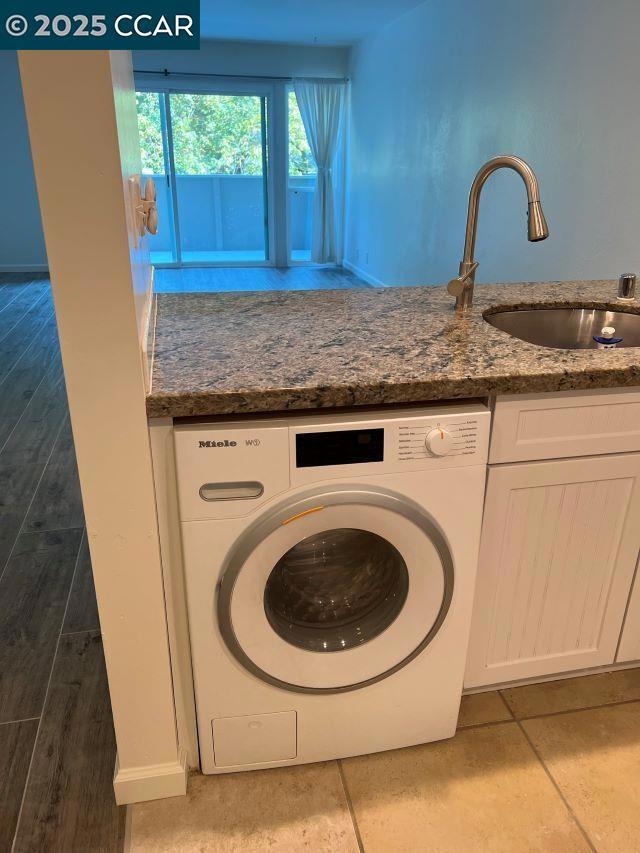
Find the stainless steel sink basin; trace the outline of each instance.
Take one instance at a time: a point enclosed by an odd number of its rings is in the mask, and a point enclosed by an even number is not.
[[[571,308],[537,307],[530,309],[497,311],[485,314],[484,319],[494,327],[524,341],[544,347],[563,349],[597,348],[597,344],[593,339],[606,326],[615,327],[615,337],[623,340],[616,347],[640,347],[640,314],[587,308]]]

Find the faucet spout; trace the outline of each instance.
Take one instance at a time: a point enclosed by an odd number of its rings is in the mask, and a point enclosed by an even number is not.
[[[538,242],[546,239],[549,235],[548,227],[540,201],[530,202],[528,206],[528,240],[531,242]]]
[[[540,200],[538,181],[532,168],[522,159],[513,155],[501,155],[490,160],[478,171],[470,190],[463,259],[460,265],[460,277],[449,282],[449,292],[456,295],[456,310],[467,310],[472,304],[476,265],[474,257],[480,197],[483,186],[490,175],[501,168],[510,168],[520,175],[525,185],[528,202],[528,240],[534,242],[548,238],[549,231]]]

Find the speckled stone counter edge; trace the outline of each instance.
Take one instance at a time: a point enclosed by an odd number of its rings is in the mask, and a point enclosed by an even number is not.
[[[368,381],[364,376],[353,382],[323,384],[310,381],[303,387],[278,387],[276,375],[269,387],[208,388],[204,390],[196,388],[187,381],[177,390],[168,391],[154,387],[146,403],[149,418],[218,415],[425,402],[438,400],[487,396],[493,394],[529,393],[640,386],[640,350],[627,349],[624,364],[613,364],[609,358],[602,364],[585,364],[578,357],[574,363],[550,364],[549,369],[531,369],[532,347],[499,332],[501,345],[516,350],[524,346],[529,351],[518,364],[501,373],[494,368],[488,372],[480,368],[465,375],[444,376],[441,365],[434,364],[433,375],[427,369],[423,378],[404,381],[400,379],[388,382]],[[640,313],[640,307],[617,304],[613,299],[575,298],[558,298],[571,286],[584,290],[584,285],[606,287],[610,294],[615,282],[554,282],[526,285],[528,299],[523,299],[522,284],[476,287],[476,305],[469,319],[471,328],[487,327],[481,317],[499,310],[514,310],[540,306],[541,302],[550,307],[583,307]],[[264,294],[238,296],[238,305],[247,308],[247,300],[264,298]],[[442,287],[429,289],[441,305],[443,301]],[[417,288],[393,288],[398,298],[405,292]],[[440,318],[450,324],[455,321],[449,313]],[[217,294],[207,294],[215,308]],[[567,351],[558,351],[567,357]],[[178,363],[173,370],[181,369]]]

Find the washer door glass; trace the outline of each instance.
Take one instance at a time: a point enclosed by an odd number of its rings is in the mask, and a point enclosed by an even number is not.
[[[350,528],[339,528],[323,531],[306,538],[289,549],[278,561],[267,579],[264,598],[265,613],[273,630],[288,642],[300,648],[317,652],[341,651],[363,644],[379,635],[393,622],[403,608],[408,593],[409,577],[406,564],[401,554],[390,542],[373,532]]]

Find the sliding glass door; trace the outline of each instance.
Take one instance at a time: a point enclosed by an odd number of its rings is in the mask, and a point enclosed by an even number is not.
[[[183,263],[264,262],[268,260],[268,232],[266,166],[266,98],[252,95],[231,95],[170,93],[169,98],[178,217],[180,225],[180,249]]]
[[[143,173],[153,175],[157,186],[160,230],[150,243],[151,263],[189,266],[266,264],[270,262],[268,170],[268,96],[263,94],[179,92],[138,92],[138,109]]]
[[[157,235],[150,238],[151,262],[157,266],[237,266],[310,264],[317,171],[295,94],[288,81],[193,78],[177,75],[159,83],[156,76],[143,74],[138,85],[149,90],[138,92],[138,111],[143,172],[156,178],[160,227]]]

